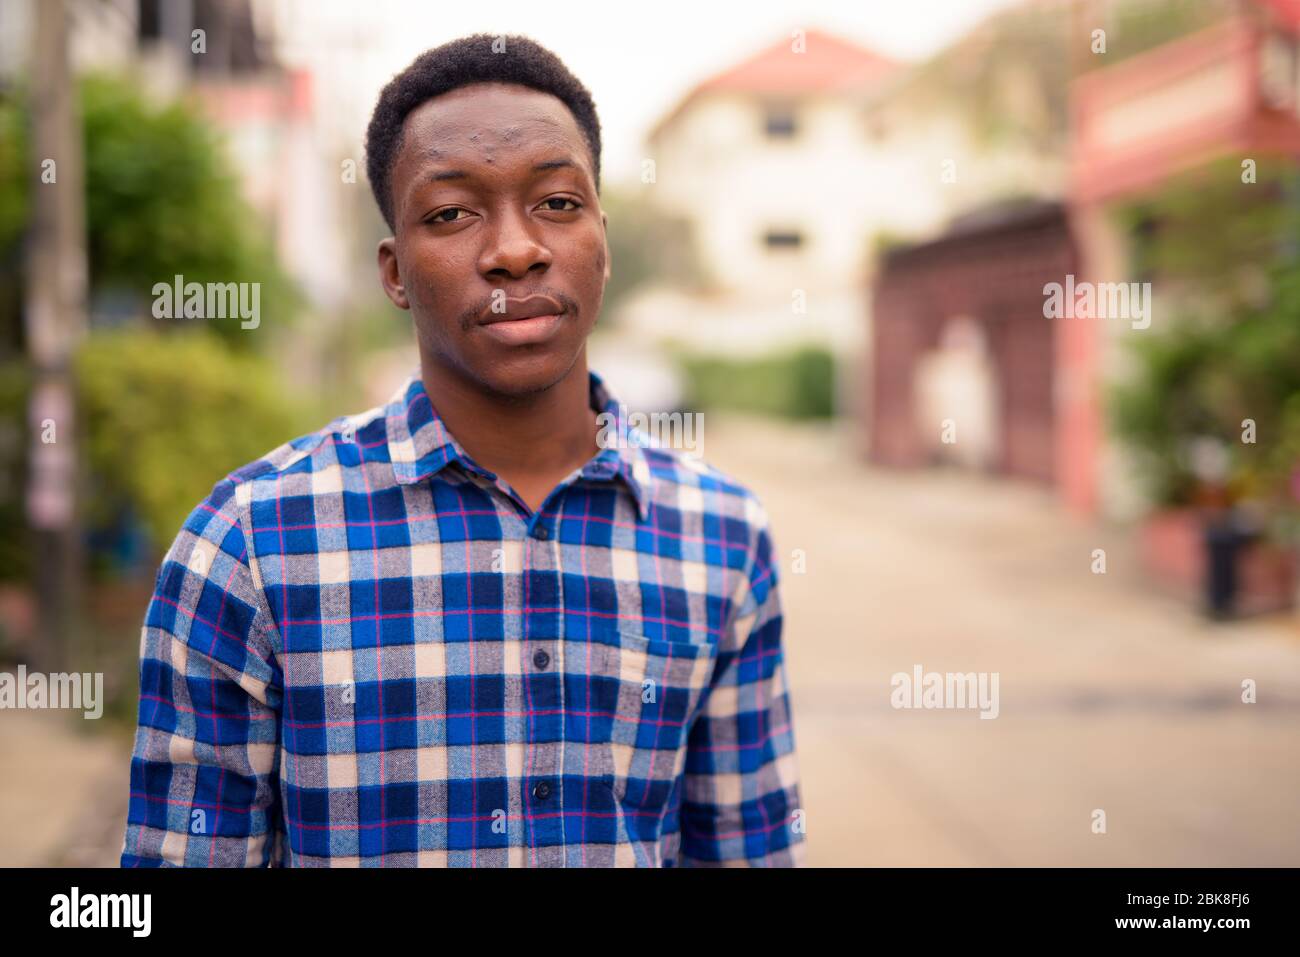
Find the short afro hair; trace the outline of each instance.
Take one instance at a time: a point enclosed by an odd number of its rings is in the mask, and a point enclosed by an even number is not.
[[[396,229],[390,174],[401,146],[404,120],[413,110],[428,100],[461,87],[480,82],[513,83],[554,95],[568,107],[584,135],[593,158],[596,190],[600,187],[601,131],[591,93],[553,53],[525,36],[480,33],[456,39],[423,53],[384,87],[380,94],[370,120],[366,136],[367,173],[375,199],[390,229]],[[494,44],[503,45],[501,52],[494,51]]]

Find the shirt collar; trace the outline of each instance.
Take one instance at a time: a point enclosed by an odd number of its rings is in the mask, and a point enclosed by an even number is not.
[[[496,476],[474,462],[446,427],[434,408],[417,371],[407,379],[393,395],[385,410],[389,454],[396,481],[403,486],[421,482],[456,461],[467,471],[495,481]],[[598,412],[602,449],[582,469],[583,477],[597,481],[621,478],[634,496],[641,521],[648,520],[651,504],[650,488],[653,479],[644,448],[649,443],[643,433],[629,425],[626,407],[615,398],[601,377],[589,370],[589,401],[592,409]]]

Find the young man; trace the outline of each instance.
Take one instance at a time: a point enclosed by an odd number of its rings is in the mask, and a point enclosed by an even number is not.
[[[123,866],[612,866],[789,865],[803,862],[803,819],[782,644],[776,558],[764,510],[746,487],[671,450],[644,448],[601,379],[586,369],[585,341],[597,319],[611,263],[599,198],[600,127],[590,95],[553,54],[524,38],[474,35],[424,53],[382,91],[367,132],[368,175],[392,235],[378,246],[379,278],[390,300],[414,317],[421,367],[384,407],[334,422],[229,475],[191,515],[165,558],[143,630],[139,715]]]

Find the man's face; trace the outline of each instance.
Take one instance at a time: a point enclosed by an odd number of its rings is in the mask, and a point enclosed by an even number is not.
[[[380,276],[387,294],[398,307],[412,310],[423,360],[481,390],[519,397],[552,387],[572,370],[596,321],[609,273],[609,251],[588,148],[573,115],[558,98],[519,85],[484,83],[463,87],[425,102],[408,115],[391,179],[396,234],[379,245]]]

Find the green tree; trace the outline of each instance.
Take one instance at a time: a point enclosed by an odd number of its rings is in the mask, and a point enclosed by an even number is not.
[[[1112,391],[1111,406],[1116,429],[1131,448],[1154,501],[1170,506],[1191,502],[1197,485],[1189,454],[1196,439],[1216,440],[1230,454],[1232,492],[1289,510],[1291,474],[1300,462],[1300,276],[1296,268],[1296,247],[1300,237],[1295,198],[1296,170],[1286,157],[1258,157],[1258,183],[1242,183],[1238,160],[1232,158],[1170,183],[1159,195],[1125,211],[1120,218],[1132,232],[1135,274],[1152,280],[1170,321],[1133,338],[1134,373]],[[1253,441],[1242,441],[1247,419],[1253,428]]]
[[[187,282],[260,282],[260,305],[263,325],[286,325],[301,304],[300,295],[275,260],[267,229],[245,201],[220,134],[190,100],[154,104],[130,79],[114,76],[89,74],[80,81],[85,167],[87,245],[92,296],[110,294],[127,297],[149,321],[153,285],[181,274]],[[0,268],[9,271],[7,316],[12,329],[18,310],[21,237],[26,224],[26,192],[31,186],[30,157],[26,157],[26,107],[21,95],[0,103]],[[240,349],[256,345],[268,337],[247,335],[238,322],[208,322],[208,327]]]
[[[309,428],[309,417],[279,388],[277,371],[258,354],[272,337],[265,332],[288,323],[302,300],[274,258],[267,228],[246,202],[219,132],[192,101],[154,103],[127,77],[95,75],[79,80],[85,156],[86,222],[92,299],[114,298],[132,303],[138,320],[120,329],[93,328],[77,357],[76,371],[82,429],[88,529],[95,532],[127,513],[142,524],[155,551],[166,548],[189,511],[221,477]],[[34,172],[28,149],[26,102],[19,87],[0,98],[0,426],[0,578],[23,578],[27,573],[22,489],[26,478],[28,375],[21,353],[22,253]],[[259,336],[234,321],[158,320],[150,316],[155,283],[171,283],[177,273],[188,282],[261,282]]]

